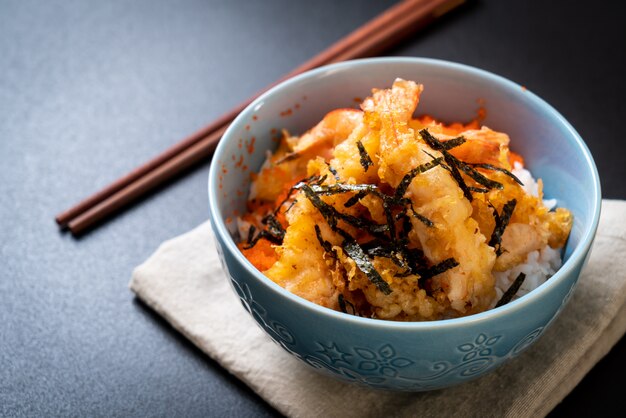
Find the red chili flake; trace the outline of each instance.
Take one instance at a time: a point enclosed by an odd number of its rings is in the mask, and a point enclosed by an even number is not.
[[[236,167],[241,167],[243,165],[244,157],[243,155],[240,155],[239,161],[236,163]]]
[[[272,128],[270,132],[270,134],[274,135],[278,133],[277,129],[276,128]]]
[[[255,122],[256,121],[258,120],[258,116],[257,115],[253,115],[252,118]]]
[[[248,168],[248,166],[247,165],[243,165],[242,170],[242,171],[246,171]]]
[[[358,97],[354,97],[353,100],[355,103],[360,104],[363,100],[362,98]]]
[[[247,150],[249,154],[251,154],[253,153],[255,148],[254,146],[256,139],[254,136],[252,138],[251,136],[250,142],[247,146]]]
[[[284,111],[280,112],[280,116],[283,117],[291,115],[293,113],[291,108],[288,109]]]
[[[231,217],[227,217],[225,220],[226,225],[227,224],[231,224],[233,221]]]
[[[250,129],[250,125],[245,125],[245,130],[249,131]]]
[[[300,109],[300,104],[298,103],[297,102],[294,106],[295,109]]]
[[[243,196],[244,193],[239,189],[237,189],[236,192],[237,196]]]
[[[527,91],[527,88],[525,86],[521,86],[522,91],[525,91],[523,92]]]

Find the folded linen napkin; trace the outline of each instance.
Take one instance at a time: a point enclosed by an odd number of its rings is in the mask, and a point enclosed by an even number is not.
[[[349,385],[318,374],[285,352],[270,340],[242,307],[221,270],[208,222],[185,234],[162,244],[146,262],[135,269],[130,286],[136,295],[203,351],[244,382],[276,409],[287,416],[367,417],[392,414],[396,416],[449,416],[461,414],[467,416],[504,416],[544,416],[561,401],[596,363],[604,356],[626,331],[626,231],[626,201],[604,200],[600,224],[590,260],[568,305],[550,328],[531,348],[499,369],[471,383],[436,391],[412,394],[377,391]],[[349,407],[345,407],[346,399],[359,399]]]

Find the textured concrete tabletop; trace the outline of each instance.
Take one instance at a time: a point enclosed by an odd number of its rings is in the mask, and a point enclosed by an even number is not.
[[[206,162],[78,240],[59,231],[54,223],[54,215],[199,128],[389,6],[393,1],[320,0],[316,2],[220,0],[59,1],[0,0],[0,416],[271,416],[277,414],[259,398],[175,332],[168,325],[135,299],[127,287],[132,268],[144,261],[162,241],[187,231],[207,218]],[[625,56],[626,16],[619,3],[581,8],[566,0],[549,2],[484,0],[473,2],[394,49],[388,54],[440,58],[477,66],[512,79],[546,99],[570,121],[588,143],[601,173],[604,198],[626,198],[625,140],[620,136],[626,113]],[[623,388],[626,383],[626,342],[624,338],[554,412],[553,416],[608,413],[623,404]]]

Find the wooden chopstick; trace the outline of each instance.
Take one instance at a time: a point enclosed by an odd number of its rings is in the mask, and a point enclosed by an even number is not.
[[[55,219],[60,226],[68,228],[76,236],[111,214],[200,161],[210,156],[230,122],[251,102],[262,93],[285,79],[322,65],[376,54],[464,2],[466,0],[405,0],[395,5],[337,42],[260,92],[189,137],[169,148],[164,152],[68,210],[58,215]]]

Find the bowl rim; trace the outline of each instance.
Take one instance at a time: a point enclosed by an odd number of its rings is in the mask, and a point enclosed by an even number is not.
[[[529,90],[510,80],[485,70],[464,64],[431,58],[407,57],[377,57],[353,60],[328,65],[311,70],[281,82],[261,95],[246,107],[234,120],[225,132],[214,153],[213,162],[221,155],[229,138],[235,137],[234,132],[237,126],[247,121],[267,98],[307,79],[316,78],[331,72],[353,68],[366,67],[372,64],[413,64],[438,67],[463,72],[475,77],[486,79],[500,89],[517,91],[529,96],[531,100],[539,106],[540,110],[556,123],[562,125],[567,133],[567,140],[580,148],[586,162],[590,166],[593,178],[592,203],[593,216],[590,223],[586,225],[580,242],[568,259],[552,277],[531,292],[503,306],[468,316],[442,320],[414,322],[405,322],[359,317],[330,309],[314,303],[290,292],[267,277],[249,262],[237,247],[227,229],[221,213],[216,204],[211,203],[218,201],[218,164],[211,164],[208,179],[210,219],[213,231],[246,271],[271,291],[314,314],[364,327],[387,328],[399,331],[444,329],[453,327],[479,324],[523,310],[534,300],[545,295],[562,282],[587,255],[593,242],[599,221],[601,206],[601,189],[598,171],[589,149],[579,134],[567,120],[552,106]]]

